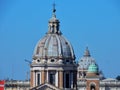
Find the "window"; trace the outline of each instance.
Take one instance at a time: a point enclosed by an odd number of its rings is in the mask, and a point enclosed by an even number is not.
[[[68,45],[68,42],[65,42],[66,45]]]
[[[40,62],[39,58],[37,61],[38,62]]]
[[[56,60],[52,59],[51,62],[54,62]]]
[[[40,74],[37,74],[37,85],[40,85]]]
[[[66,88],[70,88],[69,85],[69,74],[67,72],[66,77]]]
[[[96,90],[95,87],[95,85],[93,83],[90,87],[90,90]]]
[[[50,84],[56,85],[55,84],[55,73],[50,73]]]
[[[69,60],[66,60],[66,62],[69,62]]]

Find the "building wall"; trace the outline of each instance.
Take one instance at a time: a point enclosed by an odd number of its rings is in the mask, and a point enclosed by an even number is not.
[[[120,90],[120,81],[100,81],[99,85],[100,83],[99,87],[99,90]],[[86,81],[78,81],[77,84],[77,89],[80,90],[86,90]]]
[[[100,84],[100,90],[120,90],[120,81],[101,81]]]
[[[12,80],[8,80],[10,81],[5,81],[5,90],[30,90],[30,82],[28,81],[24,81]]]

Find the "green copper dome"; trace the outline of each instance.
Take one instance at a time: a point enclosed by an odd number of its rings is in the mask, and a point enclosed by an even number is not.
[[[98,71],[98,66],[94,63],[93,63],[89,66],[88,71],[90,73],[97,73]]]

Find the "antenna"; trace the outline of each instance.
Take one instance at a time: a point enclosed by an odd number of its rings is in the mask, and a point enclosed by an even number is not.
[[[11,75],[12,73],[12,79],[11,77],[12,81],[14,77],[14,65],[12,63],[12,70]]]
[[[29,72],[27,70],[26,75],[26,80],[29,80]]]
[[[25,62],[29,63],[30,66],[31,62],[32,61],[30,61],[26,59],[25,58]]]
[[[29,71],[27,71],[26,74],[26,80],[29,80]],[[28,59],[23,60],[28,63],[29,67],[31,63],[31,61],[27,60]]]

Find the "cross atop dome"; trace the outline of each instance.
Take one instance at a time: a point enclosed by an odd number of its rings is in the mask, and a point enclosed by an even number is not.
[[[56,9],[55,8],[56,4],[54,2],[53,5],[53,17],[56,17],[56,13],[55,15]]]

